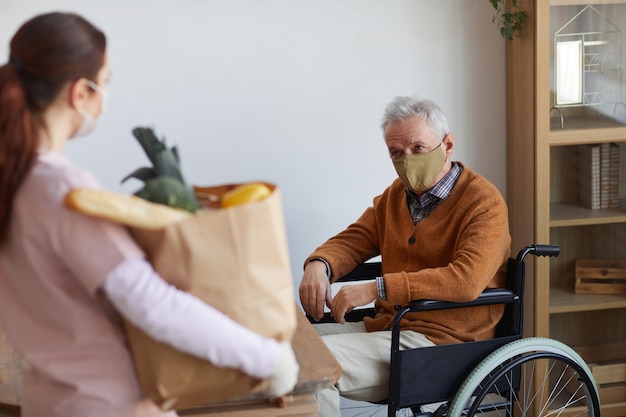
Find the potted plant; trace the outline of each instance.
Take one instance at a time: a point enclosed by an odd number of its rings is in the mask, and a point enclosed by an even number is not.
[[[527,12],[523,10],[521,4],[522,0],[489,0],[489,2],[496,12],[492,19],[493,22],[497,24],[501,34],[504,39],[511,41],[514,36],[519,36],[521,33],[523,25],[527,18]]]

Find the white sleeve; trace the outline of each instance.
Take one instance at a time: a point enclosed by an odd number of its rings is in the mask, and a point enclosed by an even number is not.
[[[165,282],[146,260],[141,259],[125,260],[108,274],[103,285],[103,289],[110,301],[125,318],[159,342],[165,343],[181,351],[207,360],[220,367],[235,368],[253,377],[264,379],[270,376],[278,365],[282,352],[279,343],[271,338],[264,337],[246,328],[196,297]]]

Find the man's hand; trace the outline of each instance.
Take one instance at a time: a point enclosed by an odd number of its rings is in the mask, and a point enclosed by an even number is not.
[[[367,282],[369,283],[354,285],[344,285],[335,296],[332,302],[331,309],[331,313],[337,323],[345,324],[345,314],[357,307],[369,304],[377,298],[377,291],[376,282]]]
[[[332,302],[331,289],[324,262],[313,260],[306,265],[301,283],[299,289],[300,301],[305,312],[311,316],[314,320],[318,321],[323,317],[325,304],[330,308]]]

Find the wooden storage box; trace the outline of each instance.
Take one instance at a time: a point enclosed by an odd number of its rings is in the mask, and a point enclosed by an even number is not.
[[[626,294],[626,259],[577,259],[575,265],[575,293],[601,294]]]
[[[619,343],[591,346],[579,347],[575,349],[583,358],[588,364],[598,387],[601,404],[620,403],[626,396],[626,342],[623,343]]]
[[[626,362],[617,362],[615,363],[601,363],[597,364],[593,363],[589,365],[599,390],[600,399],[601,403],[612,403],[619,402],[624,398],[626,398]]]

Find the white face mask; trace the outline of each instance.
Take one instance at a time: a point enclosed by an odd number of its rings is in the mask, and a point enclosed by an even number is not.
[[[98,123],[99,119],[105,112],[108,106],[108,91],[105,89],[99,86],[93,81],[89,80],[88,83],[89,87],[90,87],[101,95],[102,102],[100,115],[98,117],[94,117],[88,114],[84,109],[78,108],[76,110],[83,118],[82,123],[72,137],[79,137],[84,136],[90,134],[94,130]]]

